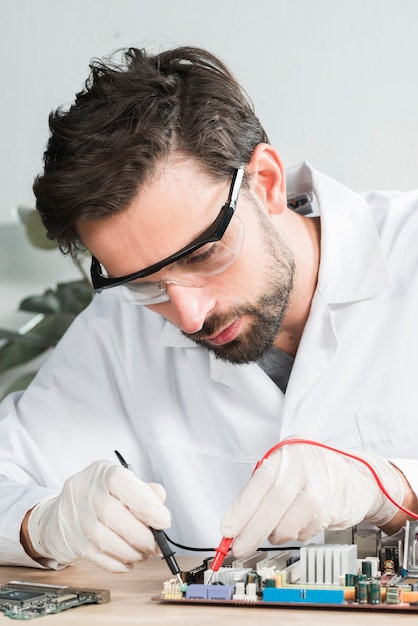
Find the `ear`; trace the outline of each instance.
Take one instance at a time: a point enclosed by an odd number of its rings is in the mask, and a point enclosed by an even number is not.
[[[246,172],[249,178],[250,190],[261,205],[267,209],[270,214],[280,214],[285,210],[287,205],[286,194],[286,187],[284,167],[280,157],[276,150],[270,144],[260,143],[256,147],[249,162],[246,166]]]

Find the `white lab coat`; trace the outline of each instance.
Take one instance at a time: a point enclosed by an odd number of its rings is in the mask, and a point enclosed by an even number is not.
[[[64,479],[98,458],[115,460],[114,449],[119,449],[143,480],[163,483],[173,521],[169,536],[187,545],[205,547],[219,544],[219,520],[233,498],[249,478],[256,461],[278,440],[296,434],[350,450],[370,450],[397,461],[418,494],[418,192],[357,194],[303,164],[288,171],[288,188],[297,191],[314,190],[321,217],[322,241],[319,281],[285,396],[256,364],[238,366],[224,363],[182,336],[180,332],[153,312],[139,306],[119,302],[107,292],[95,297],[90,307],[79,316],[25,394],[8,397],[0,408],[0,513],[0,562],[37,565],[20,549],[19,528],[24,513],[43,496],[60,490]]]

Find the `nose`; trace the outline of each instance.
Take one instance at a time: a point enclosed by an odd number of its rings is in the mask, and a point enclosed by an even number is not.
[[[172,320],[184,333],[191,334],[200,331],[208,314],[212,311],[215,301],[205,290],[199,287],[189,287],[173,284],[166,284],[166,291],[170,298],[170,305],[173,307],[176,320]]]

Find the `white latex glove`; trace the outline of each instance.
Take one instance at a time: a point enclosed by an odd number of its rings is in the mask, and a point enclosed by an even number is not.
[[[338,529],[346,528],[365,520],[379,527],[390,521],[398,510],[381,492],[372,474],[363,463],[317,446],[301,443],[286,445],[267,458],[254,473],[249,481],[232,503],[222,519],[221,526],[222,537],[233,537],[232,551],[235,556],[241,557],[254,551],[267,537],[272,544],[280,544],[293,540],[306,541],[325,528]],[[404,492],[403,482],[396,469],[385,459],[373,453],[356,453],[356,455],[368,461],[374,468],[388,492],[397,502],[402,503]]]
[[[29,536],[34,550],[43,557],[54,560],[61,564],[71,564],[82,557],[109,571],[120,572],[129,570],[133,563],[146,559],[148,555],[158,553],[158,547],[149,526],[161,530],[170,526],[170,513],[164,505],[165,491],[161,485],[144,483],[128,469],[107,461],[96,461],[66,481],[60,494],[56,497],[44,500],[36,505],[29,516],[28,527]]]

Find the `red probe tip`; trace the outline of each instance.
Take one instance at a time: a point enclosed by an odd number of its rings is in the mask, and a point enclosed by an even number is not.
[[[233,538],[226,538],[224,537],[221,541],[217,549],[213,560],[211,566],[211,570],[215,572],[218,571],[222,564],[231,547],[232,541],[233,543]]]

